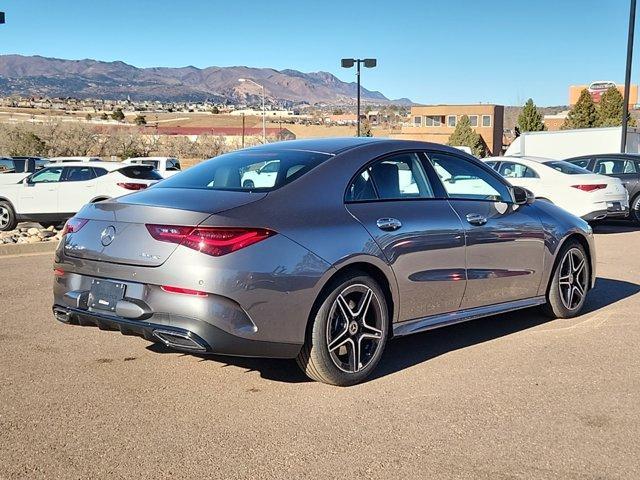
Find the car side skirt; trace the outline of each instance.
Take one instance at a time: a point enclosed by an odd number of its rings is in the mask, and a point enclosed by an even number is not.
[[[397,337],[464,322],[484,317],[508,312],[540,305],[546,303],[546,296],[540,296],[514,301],[506,302],[498,304],[478,307],[442,314],[434,315],[422,318],[396,323],[393,327],[393,335]]]

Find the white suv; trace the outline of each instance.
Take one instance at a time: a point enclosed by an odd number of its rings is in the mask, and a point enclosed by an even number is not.
[[[146,188],[163,178],[149,165],[129,165],[113,162],[64,162],[66,163],[51,164],[27,177],[20,183],[0,185],[0,232],[14,229],[19,221],[36,221],[44,226],[60,224],[75,214],[86,204],[119,196]]]

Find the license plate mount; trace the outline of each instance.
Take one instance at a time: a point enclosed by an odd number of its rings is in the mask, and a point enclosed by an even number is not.
[[[118,301],[123,299],[126,286],[124,283],[93,279],[92,282],[88,300],[88,305],[90,308],[110,311],[114,312]]]

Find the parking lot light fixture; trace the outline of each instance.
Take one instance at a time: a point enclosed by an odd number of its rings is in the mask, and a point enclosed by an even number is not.
[[[361,73],[361,64],[364,64],[365,68],[373,68],[377,66],[377,60],[373,58],[362,59],[344,58],[341,61],[341,66],[344,68],[351,68],[356,64],[357,90],[357,136],[359,137],[361,134],[361,120],[360,116],[361,104],[361,83],[360,79]]]
[[[265,98],[265,89],[264,85],[258,83],[253,80],[246,78],[239,78],[238,81],[242,83],[248,82],[258,86],[262,89],[262,131],[263,143],[266,143],[266,121]]]

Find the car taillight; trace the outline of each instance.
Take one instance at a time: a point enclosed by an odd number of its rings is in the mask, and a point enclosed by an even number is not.
[[[572,187],[586,192],[590,192],[601,189],[605,189],[607,186],[607,184],[581,184],[579,185],[572,185]]]
[[[212,256],[221,256],[236,251],[263,240],[276,234],[276,232],[264,228],[218,227],[200,227],[157,225],[147,224],[146,227],[153,238],[159,241],[175,243]]]
[[[121,183],[117,183],[117,185],[125,189],[130,190],[135,190],[133,191],[141,190],[147,188],[147,184],[138,183],[126,182],[119,182]]]
[[[76,233],[90,220],[76,217],[71,217],[73,218],[68,219],[62,231],[62,235],[69,233]]]

